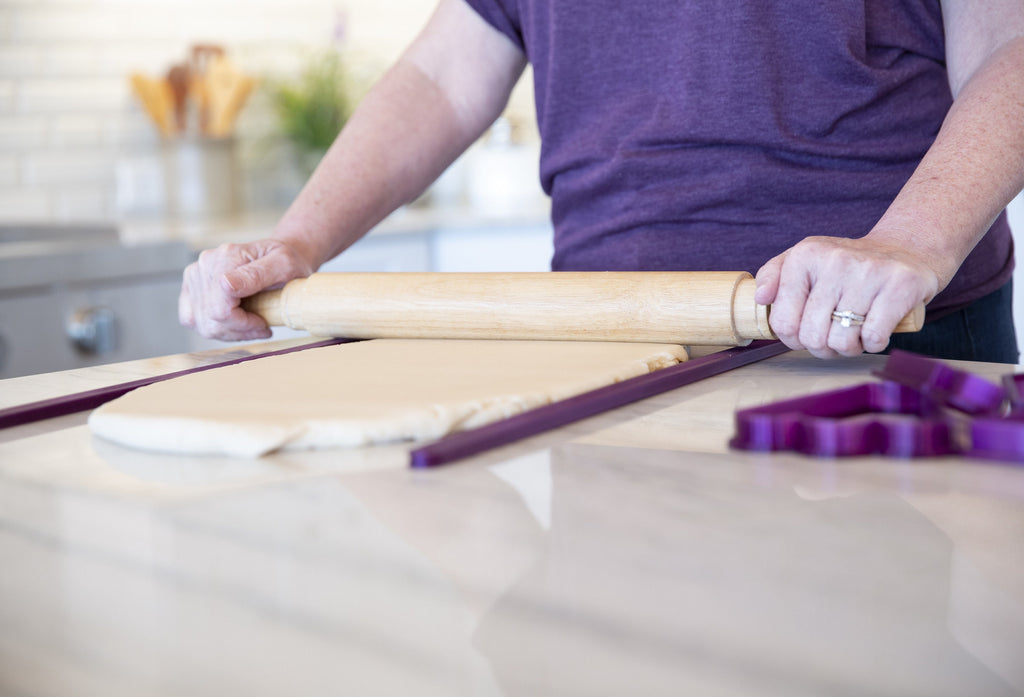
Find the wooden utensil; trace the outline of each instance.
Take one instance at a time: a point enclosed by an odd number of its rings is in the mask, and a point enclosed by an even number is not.
[[[207,114],[204,133],[213,137],[225,137],[231,134],[236,117],[255,85],[254,79],[245,75],[235,64],[223,55],[219,55],[212,58],[201,81],[202,98]]]
[[[148,77],[140,73],[133,73],[130,77],[130,82],[134,92],[158,129],[163,136],[169,136],[173,131],[173,112],[174,98],[171,85],[165,81]]]
[[[207,134],[209,128],[210,112],[208,101],[208,90],[206,84],[206,74],[213,60],[224,55],[224,48],[216,44],[196,44],[190,47],[189,58],[189,66],[191,75],[190,96],[197,108],[200,133]]]
[[[190,88],[191,74],[187,64],[178,64],[169,69],[166,76],[166,81],[171,89],[173,100],[174,124],[177,133],[184,133],[187,129],[187,102]]]
[[[261,293],[243,301],[243,307],[273,325],[283,325],[317,335],[356,338],[436,338],[621,341],[720,346],[744,345],[755,339],[776,339],[768,324],[769,308],[754,302],[755,281],[747,272],[543,272],[539,273],[320,273],[288,283],[283,289]],[[918,331],[923,324],[924,308],[922,304],[903,320],[896,331]]]

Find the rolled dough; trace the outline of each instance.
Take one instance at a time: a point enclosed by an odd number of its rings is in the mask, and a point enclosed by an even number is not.
[[[379,339],[306,350],[197,373],[142,387],[104,405],[90,414],[89,425],[95,435],[130,447],[172,453],[255,456],[281,449],[291,450],[354,446],[410,439],[429,439],[483,424],[685,360],[687,354],[682,346],[653,344],[524,341],[406,340]]]

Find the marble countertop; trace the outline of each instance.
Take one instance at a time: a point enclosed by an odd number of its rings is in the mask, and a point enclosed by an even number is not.
[[[870,457],[835,460],[729,451],[735,408],[868,380],[883,357],[821,362],[804,354],[786,354],[449,466],[427,471],[406,468],[407,446],[278,455],[254,460],[161,456],[131,451],[90,438],[82,414],[0,432],[0,695],[509,695],[1024,695],[1024,467],[962,458],[899,460]],[[262,347],[249,347],[0,381],[0,407],[219,360]],[[977,364],[970,368],[995,379],[1007,367]]]

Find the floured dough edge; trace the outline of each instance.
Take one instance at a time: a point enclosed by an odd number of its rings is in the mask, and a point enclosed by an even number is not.
[[[624,364],[611,379],[607,374],[547,392],[501,396],[468,404],[435,403],[382,419],[310,419],[273,426],[264,423],[249,425],[226,420],[136,416],[107,413],[102,406],[89,415],[88,424],[93,435],[135,449],[173,454],[202,455],[226,455],[234,457],[259,457],[279,450],[293,451],[356,447],[409,440],[416,441],[437,439],[454,432],[476,428],[545,405],[674,365],[687,358],[686,348],[667,344],[664,352]]]
[[[302,434],[302,427],[298,425],[274,427],[263,424],[257,427],[227,422],[185,418],[130,416],[111,414],[96,410],[88,417],[88,426],[94,435],[121,445],[141,450],[180,454],[224,454],[236,457],[251,457],[260,456],[278,449]]]

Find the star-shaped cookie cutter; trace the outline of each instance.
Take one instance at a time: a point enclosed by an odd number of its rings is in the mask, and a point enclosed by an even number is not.
[[[838,457],[879,454],[894,457],[971,456],[1024,462],[1024,376],[1006,375],[999,386],[979,376],[949,366],[937,360],[894,349],[883,369],[874,374],[883,380],[796,398],[737,411],[736,432],[730,443],[733,448],[758,451],[793,451],[813,456]]]

